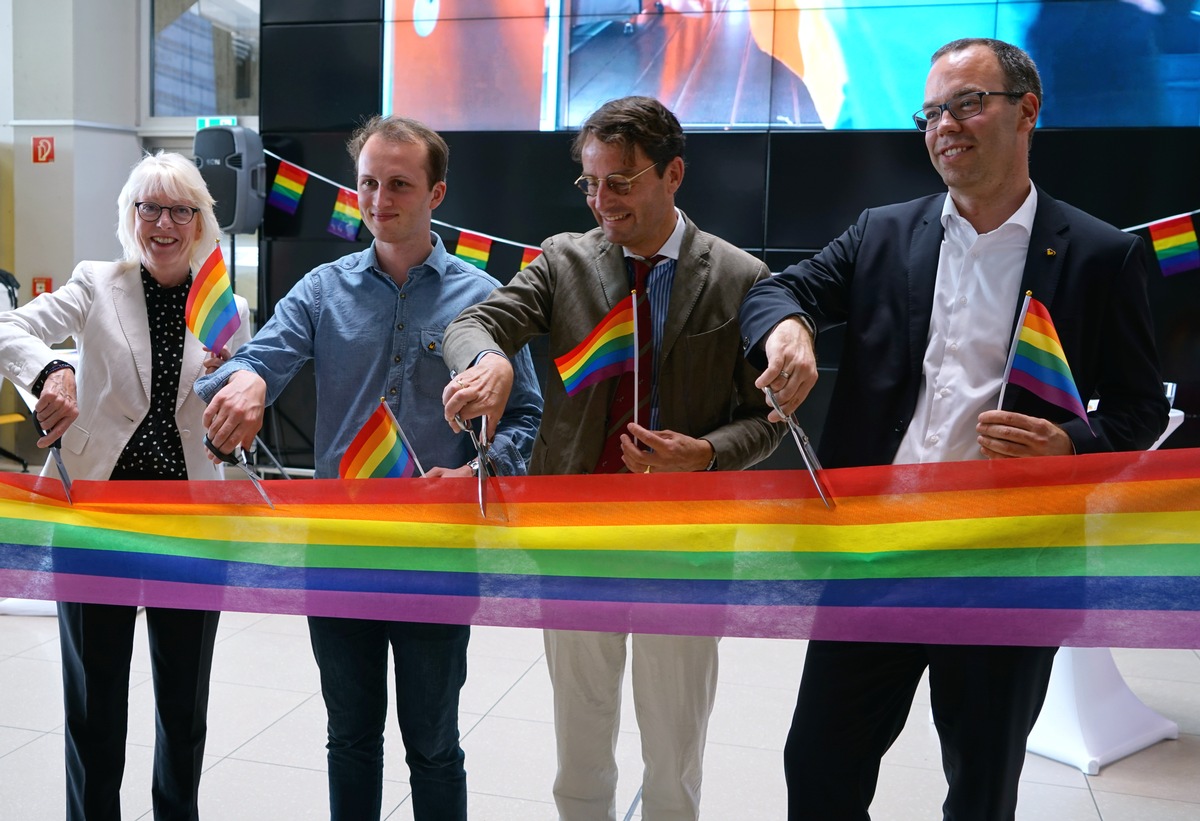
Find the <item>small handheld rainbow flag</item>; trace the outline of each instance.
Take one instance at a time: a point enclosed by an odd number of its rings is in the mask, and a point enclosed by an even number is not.
[[[303,169],[285,161],[281,161],[273,182],[272,188],[268,197],[267,203],[290,214],[295,214],[304,191],[309,173]]]
[[[1003,406],[1004,386],[1011,383],[1023,387],[1044,400],[1071,412],[1083,420],[1090,427],[1090,423],[1056,330],[1046,307],[1027,293],[1023,304],[1021,318],[1011,347],[999,404]]]
[[[1150,225],[1149,230],[1153,243],[1153,247],[1164,276],[1174,275],[1195,268],[1200,268],[1200,248],[1191,215],[1182,215]]]
[[[343,188],[339,188],[336,202],[327,228],[328,232],[350,241],[356,241],[361,223],[361,213],[358,206],[358,198],[356,192]]]
[[[519,270],[522,270],[535,260],[541,253],[541,249],[538,247],[526,247],[523,252]]]
[[[398,422],[382,396],[379,405],[350,444],[339,465],[339,478],[346,479],[390,478],[407,478],[425,474]]]
[[[240,321],[231,284],[219,245],[209,256],[193,280],[188,296],[185,309],[186,325],[196,338],[210,351],[219,352],[240,326]]]
[[[578,346],[566,354],[555,359],[555,364],[559,372],[568,395],[573,395],[581,389],[622,373],[635,370],[636,356],[636,345],[635,294],[630,294],[616,305]]]
[[[486,237],[468,232],[462,231],[459,236],[455,255],[461,259],[485,270],[489,259],[492,240]]]

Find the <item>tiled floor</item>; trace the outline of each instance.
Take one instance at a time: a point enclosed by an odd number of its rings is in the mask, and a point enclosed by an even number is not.
[[[327,818],[324,766],[324,714],[305,624],[302,618],[224,613],[214,663],[206,769],[202,789],[203,817],[220,821],[300,821]],[[1114,654],[1130,686],[1150,707],[1180,723],[1180,740],[1166,741],[1106,767],[1096,777],[1034,755],[1027,756],[1018,818],[1028,821],[1180,821],[1200,818],[1200,655],[1191,651],[1118,651]],[[461,727],[467,758],[471,818],[492,821],[552,821],[555,817],[550,791],[554,768],[553,735],[541,633],[529,630],[475,627],[470,647],[470,671],[462,702]],[[785,817],[781,754],[806,645],[801,642],[725,638],[721,646],[720,686],[706,753],[703,819],[715,821],[754,821]],[[63,817],[63,751],[60,665],[55,618],[5,615],[0,626],[0,818],[27,821]],[[921,691],[906,730],[886,759],[872,816],[879,821],[937,820],[944,787],[925,691]],[[131,714],[123,818],[149,819],[153,704],[144,634],[137,639],[131,686]],[[618,750],[621,771],[618,818],[640,818],[636,801],[640,770],[636,726],[628,709]],[[388,737],[384,818],[411,819],[401,748],[395,731]]]

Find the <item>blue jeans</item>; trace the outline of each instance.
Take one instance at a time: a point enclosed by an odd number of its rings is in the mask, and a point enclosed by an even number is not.
[[[467,815],[465,757],[459,744],[458,719],[459,694],[466,677],[467,626],[309,617],[310,638],[318,666],[328,718],[328,773],[331,821],[372,821],[380,818],[382,797],[383,737],[387,716],[387,660],[389,643],[395,659],[396,695],[399,728],[406,752],[415,821],[465,821]]]

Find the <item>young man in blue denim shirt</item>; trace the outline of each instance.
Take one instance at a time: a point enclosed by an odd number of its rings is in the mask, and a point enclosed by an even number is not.
[[[441,137],[419,122],[397,117],[375,117],[356,132],[347,146],[356,164],[360,211],[375,240],[371,247],[310,271],[276,306],[273,317],[239,353],[195,388],[210,403],[204,418],[210,438],[221,451],[250,446],[261,425],[263,407],[275,400],[307,360],[315,364],[317,408],[314,449],[316,478],[337,478],[339,460],[382,396],[386,398],[429,476],[471,476],[474,450],[467,436],[455,435],[442,421],[440,396],[449,372],[442,358],[442,330],[464,308],[485,298],[499,283],[481,271],[448,254],[440,238],[431,232],[431,214],[445,196],[448,149]],[[457,722],[459,692],[466,676],[467,626],[309,617],[310,634],[328,713],[328,764],[332,821],[380,819],[389,644],[395,657],[398,720],[406,751],[415,821],[460,821],[466,818],[466,783]],[[524,474],[541,415],[542,402],[529,352],[524,349],[515,360],[517,384],[493,438],[491,453],[502,475]]]

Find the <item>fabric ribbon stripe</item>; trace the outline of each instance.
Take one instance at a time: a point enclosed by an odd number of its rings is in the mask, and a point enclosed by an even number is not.
[[[493,481],[493,519],[479,518],[473,480],[268,481],[276,511],[264,507],[249,483],[76,483],[75,506],[67,505],[50,480],[11,474],[0,482],[0,596],[539,627],[898,641],[1095,646],[1192,646],[1200,620],[1200,453],[1178,451],[825,471],[837,506],[828,512],[796,471],[690,475],[539,477]]]

